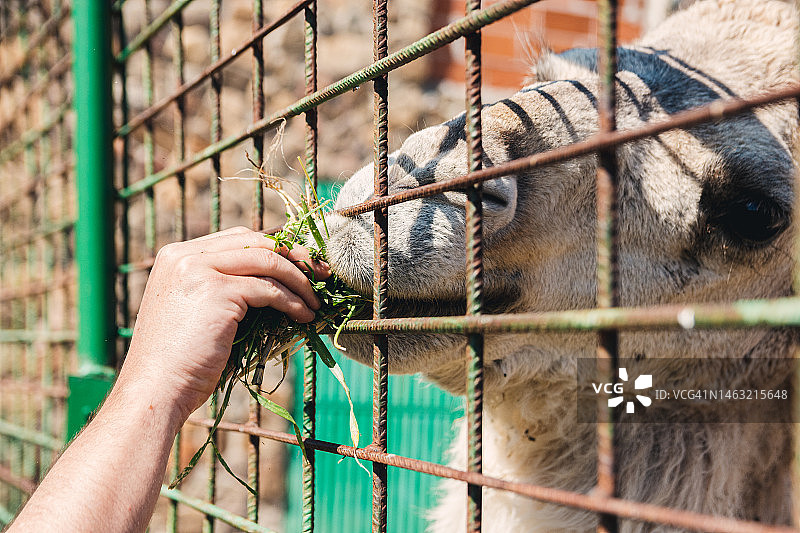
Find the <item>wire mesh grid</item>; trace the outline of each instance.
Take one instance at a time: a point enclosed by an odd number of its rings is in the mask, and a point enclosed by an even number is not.
[[[59,0],[24,5],[5,1],[0,8],[0,55],[6,59],[0,72],[0,247],[0,527],[8,523],[47,471],[64,441],[65,423],[66,375],[74,370],[75,312],[75,283],[73,227],[75,219],[74,190],[74,164],[71,152],[73,137],[71,98],[69,5]]]
[[[118,193],[121,215],[118,277],[120,300],[119,323],[120,351],[132,331],[131,284],[152,265],[156,249],[156,187],[173,180],[178,189],[173,228],[175,240],[187,238],[186,172],[207,164],[210,188],[209,229],[220,229],[220,159],[227,150],[251,140],[255,163],[260,164],[264,156],[264,134],[291,118],[303,115],[306,141],[304,164],[312,179],[317,177],[317,106],[372,80],[374,88],[375,128],[375,192],[372,200],[339,212],[347,217],[370,211],[375,212],[375,267],[373,320],[352,320],[345,331],[375,334],[373,444],[362,449],[315,439],[315,360],[308,356],[304,363],[304,403],[302,427],[309,460],[303,467],[303,531],[314,531],[314,449],[373,462],[373,532],[387,531],[387,465],[463,481],[468,484],[468,531],[481,531],[482,487],[509,491],[538,500],[598,512],[602,531],[617,531],[619,517],[705,531],[785,531],[789,530],[624,500],[615,497],[614,413],[599,405],[597,490],[583,494],[499,479],[482,474],[482,371],[483,333],[586,330],[598,332],[598,359],[606,376],[616,375],[618,330],[683,327],[685,313],[693,315],[695,328],[800,326],[800,303],[793,297],[759,301],[620,309],[616,285],[616,147],[633,140],[736,115],[759,106],[800,96],[797,85],[746,100],[734,99],[683,112],[633,130],[616,131],[614,98],[616,1],[600,1],[600,132],[587,140],[492,167],[481,169],[481,28],[536,2],[532,0],[510,0],[482,7],[479,1],[468,0],[464,17],[394,53],[388,53],[387,0],[374,1],[374,63],[320,90],[317,86],[317,1],[303,0],[268,22],[260,0],[253,2],[253,35],[224,57],[219,47],[220,0],[213,1],[208,16],[211,33],[210,65],[194,77],[185,75],[182,14],[192,0],[177,0],[155,17],[147,0],[142,0],[145,25],[129,40],[120,16],[135,0],[118,0],[114,5],[116,16],[118,107],[116,136]],[[597,309],[510,315],[482,315],[482,231],[481,182],[586,154],[599,154],[597,185],[598,219]],[[392,454],[386,447],[388,334],[411,331],[467,334],[469,459],[466,471]],[[460,38],[465,37],[469,173],[459,178],[388,196],[388,75],[392,71]],[[388,272],[388,206],[453,190],[467,190],[467,315],[460,317],[386,318]],[[295,17],[303,17],[306,96],[272,114],[264,113],[264,38]],[[223,136],[220,79],[226,67],[249,50],[252,56],[253,122],[241,131]],[[215,463],[209,465],[205,499],[193,498],[178,490],[161,489],[171,504],[167,528],[176,531],[178,505],[194,508],[205,517],[204,530],[211,531],[217,519],[245,531],[269,531],[259,523],[257,500],[248,496],[247,516],[238,516],[216,505]],[[295,436],[261,427],[259,409],[252,404],[247,424],[221,423],[218,431],[244,433],[250,437],[248,480],[256,488],[260,485],[258,442],[263,438],[296,445]],[[190,155],[186,147],[185,124],[192,115],[185,98],[208,82],[212,105],[207,146]],[[2,376],[20,371],[37,342],[69,343],[70,331],[54,332],[52,326],[39,334],[3,344]],[[172,27],[175,90],[157,100],[152,79],[153,47],[163,45],[166,28]],[[31,155],[47,126],[33,124],[13,130],[20,141],[8,144],[0,154],[2,163],[13,153],[18,165],[33,164],[33,175],[45,175]],[[31,294],[6,293],[8,274],[3,274],[3,329],[30,329]],[[23,493],[27,441],[5,434],[9,471],[0,470],[5,489]],[[132,117],[126,78],[134,61],[140,61],[144,99]],[[171,115],[173,139],[169,163],[157,151],[155,121]],[[31,255],[14,254],[16,240],[9,245],[4,217],[1,268],[16,273]],[[253,227],[263,229],[264,201],[260,186],[253,193]],[[7,401],[1,396],[2,419],[12,419],[20,410],[18,395]],[[3,37],[25,26],[5,10],[3,21]],[[3,195],[0,216],[9,218],[20,197],[16,191],[8,203]],[[32,416],[29,421],[17,418],[16,436],[35,430]],[[212,427],[215,404],[212,400],[209,419],[191,418],[191,426]],[[36,239],[67,239],[70,233],[61,228]],[[25,223],[36,229],[39,219],[30,214]],[[130,214],[140,207],[144,214],[132,222]],[[50,105],[64,112],[65,99]],[[172,468],[178,466],[177,445]],[[26,478],[35,482],[37,472]]]

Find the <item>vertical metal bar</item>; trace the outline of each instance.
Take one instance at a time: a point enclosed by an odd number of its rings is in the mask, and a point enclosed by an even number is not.
[[[40,230],[36,209],[38,193],[40,176],[33,144],[39,145],[41,141],[40,136],[35,142],[26,145],[23,154],[25,172],[34,185],[23,201],[27,201],[28,209],[27,219],[29,235],[36,235]],[[33,281],[35,268],[37,241],[33,239],[23,246],[25,258],[24,281],[21,285],[30,287]],[[21,446],[21,478],[32,479],[34,466],[34,445],[24,441]],[[30,393],[22,396],[22,411],[18,413],[19,419],[18,425],[32,431],[35,423]],[[35,301],[35,296],[27,295],[23,299],[25,311],[24,322],[25,329],[30,330],[36,327],[38,320]],[[30,378],[34,346],[32,342],[26,342],[21,344],[23,356],[21,362],[21,379],[27,382]],[[30,65],[26,65],[23,72],[22,79],[25,94],[29,93],[33,84],[34,68]],[[30,105],[26,104],[22,112],[26,118],[26,127],[29,131],[36,127],[38,121],[33,112]],[[22,502],[26,500],[26,495],[21,493]]]
[[[303,378],[303,405],[302,438],[315,438],[316,420],[316,354],[307,350],[304,355]],[[315,526],[315,453],[314,449],[306,448],[307,462],[303,462],[302,521],[302,533],[313,533]]]
[[[386,335],[375,335],[373,354],[373,426],[372,447],[378,451],[387,451],[388,358],[388,339]],[[375,198],[388,195],[388,74],[374,79],[374,113],[375,135],[374,192]],[[380,319],[386,315],[388,291],[388,208],[382,208],[374,212],[374,256],[373,319]],[[372,533],[387,533],[387,466],[373,462]],[[374,61],[382,59],[388,54],[388,0],[374,0],[373,7],[374,31]]]
[[[59,121],[58,138],[59,152],[64,163],[61,169],[61,203],[60,216],[61,220],[73,219],[75,215],[75,205],[71,199],[71,193],[75,187],[72,165],[72,158],[73,142],[71,122],[62,116]],[[67,286],[68,275],[66,270],[71,258],[72,239],[69,231],[61,232],[60,250],[57,260],[59,264],[59,279],[63,292],[62,303],[61,323],[68,328],[74,311],[74,304],[72,291]],[[66,383],[67,371],[71,350],[60,344],[54,362],[54,379],[62,384]],[[58,85],[60,90],[59,104],[66,102],[71,96],[71,90],[72,84],[69,79],[69,73],[64,73],[61,81]],[[67,37],[58,32],[57,37],[65,56],[70,46]],[[59,416],[59,430],[56,434],[63,437],[66,431],[64,416]],[[59,399],[57,404],[61,414],[65,411],[65,403],[64,399]],[[49,458],[50,462],[55,461],[58,450],[51,450]],[[66,10],[66,0],[60,0],[59,4]],[[111,283],[113,291],[113,274]]]
[[[39,167],[43,182],[41,223],[44,228],[48,226],[51,212],[49,188],[51,177],[51,162],[60,160],[61,154],[54,153],[51,141],[56,132],[50,130],[43,139],[40,149]],[[55,261],[54,256],[57,234],[52,234],[43,239],[43,255],[40,274],[40,280],[52,286],[54,282]],[[49,352],[42,353],[37,365],[39,373],[39,382],[44,391],[52,385],[52,362],[54,349],[61,348],[49,346]],[[41,433],[52,435],[52,398],[47,394],[40,394],[39,426]],[[37,471],[35,481],[39,483],[49,466],[49,452],[39,447],[36,456]],[[50,309],[51,291],[47,291],[42,294],[41,307],[42,321],[46,330],[50,330],[52,326]],[[48,70],[47,59],[50,55],[44,46],[39,49],[39,79],[43,79]],[[41,100],[43,116],[49,116],[51,107],[49,95]],[[58,25],[54,31],[53,40],[57,50],[61,46],[58,37],[60,30]],[[53,6],[53,15],[61,14],[62,6],[58,3]]]
[[[154,189],[150,188],[145,191],[144,197],[145,207],[145,235],[146,247],[151,258],[156,255],[156,214]],[[154,98],[153,67],[153,45],[149,38],[144,45],[143,77],[144,93],[144,107],[149,107],[153,104]],[[152,120],[148,120],[145,124],[144,135],[144,149],[145,175],[151,175],[155,172],[154,163],[155,156],[154,141],[154,128]],[[151,0],[145,0],[145,19],[147,25],[152,21]]]
[[[317,4],[315,0],[304,9],[305,41],[304,61],[305,65],[305,94],[310,95],[317,91]],[[317,127],[317,109],[313,108],[305,113],[305,133],[306,137],[305,150],[305,159],[306,171],[311,179],[311,184],[316,190],[317,182],[317,158],[318,150]]]
[[[172,18],[172,29],[174,42],[173,65],[176,81],[176,86],[180,87],[185,81],[184,70],[184,56],[182,35],[183,27],[182,11],[178,11]],[[182,161],[185,157],[185,98],[181,96],[175,100],[174,127],[174,147],[176,161]],[[184,173],[178,173],[176,177],[179,190],[179,201],[177,207],[175,227],[175,238],[180,241],[187,240],[186,213],[186,182]],[[169,475],[170,479],[176,479],[180,471],[180,451],[182,436],[182,432],[178,431],[174,441],[171,454],[171,462]],[[174,533],[179,530],[178,508],[179,504],[177,500],[168,499],[167,531]]]
[[[466,351],[467,370],[466,374],[468,443],[467,470],[482,473],[483,369],[484,336],[479,334],[468,335]],[[482,186],[478,184],[468,187],[465,207],[466,239],[466,265],[467,279],[466,283],[467,315],[478,315],[482,313],[483,297],[483,242],[482,219]],[[481,170],[483,154],[481,118],[481,35],[479,31],[465,37],[466,95],[466,119],[468,154],[468,171],[473,172]],[[482,487],[478,485],[467,485],[467,533],[477,533],[481,531],[482,505]],[[481,0],[466,0],[466,15],[481,8]]]
[[[264,63],[263,40],[258,40],[253,46],[253,71],[252,75],[253,121],[257,121],[264,117],[264,89],[263,85],[264,71]],[[253,223],[253,229],[263,229],[264,206],[263,201],[263,184],[259,181],[255,181]],[[253,0],[253,28],[254,32],[264,24],[263,0]],[[263,152],[264,136],[262,132],[253,136],[253,144],[254,148],[253,161],[260,166],[263,162]]]
[[[800,426],[796,422],[793,426],[793,436],[792,485],[794,489],[792,500],[792,520],[794,528],[800,528],[800,479]],[[800,365],[798,361],[800,357],[800,348],[795,348],[794,361],[794,368],[792,388],[793,399],[792,403],[793,415],[792,422],[800,421]],[[795,229],[794,248],[793,295],[800,295],[800,233]],[[797,221],[800,214],[800,172],[796,172],[794,182],[794,194],[793,219]],[[796,41],[795,57],[800,65],[800,41]],[[800,146],[795,145],[794,154],[795,161],[800,160]],[[800,14],[800,0],[794,0],[793,4]],[[800,98],[795,102],[800,108]]]
[[[24,456],[24,445],[22,441],[17,438],[11,457],[11,469],[13,474],[17,475],[21,475]],[[15,347],[12,365],[12,378],[16,381],[21,381],[24,377],[24,371],[22,367],[24,345],[20,343]],[[16,397],[12,404],[11,419],[19,427],[19,414],[22,409],[22,398]],[[11,501],[12,510],[22,506],[22,492],[15,488],[13,491],[14,496]],[[17,327],[24,327],[20,315],[17,315]],[[19,262],[17,262],[17,268],[19,268]]]
[[[316,438],[316,354],[305,350],[303,370],[303,405],[302,438]],[[306,95],[317,91],[317,2],[313,2],[304,11],[305,37],[305,69]],[[315,450],[306,449],[307,461],[303,463],[303,499],[302,508],[303,522],[302,529],[303,533],[313,533],[315,525]],[[305,166],[312,183],[307,185],[316,189],[317,185],[317,110],[313,109],[305,114]],[[309,202],[314,195],[308,194]]]
[[[81,37],[73,40],[74,103],[76,114],[75,150],[76,164],[77,200],[80,210],[76,225],[75,261],[78,268],[79,298],[78,304],[79,330],[77,349],[82,372],[89,373],[113,364],[113,343],[115,339],[114,300],[114,267],[112,174],[113,168],[111,141],[112,137],[111,96],[111,37],[108,23],[110,15],[109,3],[103,0],[75,0],[73,7],[73,34]]]
[[[212,168],[212,174],[210,178],[211,199],[210,228],[213,233],[220,230],[220,189],[221,163],[219,153],[211,158]],[[222,78],[220,73],[214,73],[211,78],[212,95],[211,124],[211,143],[220,141],[222,134],[220,116],[220,109]],[[212,64],[220,59],[220,22],[221,0],[212,0],[209,23],[211,38],[210,51]],[[212,456],[209,460],[207,495],[207,501],[214,504],[216,497],[216,485],[217,463],[216,458]],[[206,514],[203,525],[203,533],[210,533],[214,532],[215,522],[214,517]],[[215,391],[211,398],[209,412],[210,418],[216,418],[218,405],[218,395]],[[216,446],[219,433],[215,432],[211,438]]]
[[[211,157],[212,167],[212,174],[210,178],[211,202],[211,232],[220,231],[220,183],[221,169],[220,156],[217,154]],[[211,76],[212,99],[211,118],[211,140],[212,144],[220,141],[222,134],[220,115],[220,104],[222,84],[222,76],[218,71]],[[220,18],[221,0],[213,0],[210,13],[211,53],[211,60],[212,64],[220,59]]]
[[[264,117],[264,90],[263,86],[264,68],[263,44],[260,39],[253,47],[252,95],[253,101],[253,120],[256,121]],[[260,494],[260,477],[259,473],[260,459],[260,440],[257,436],[248,435],[248,481],[256,494]],[[254,194],[253,228],[262,231],[264,222],[263,184],[256,180]],[[263,0],[253,0],[253,32],[264,25]],[[259,498],[255,495],[248,492],[247,499],[247,506],[248,518],[254,522],[258,522],[259,510]],[[261,424],[261,409],[257,401],[252,396],[249,400],[249,410],[248,423],[257,426]],[[262,133],[253,137],[254,152],[253,159],[260,168],[263,163],[263,148],[264,138]]]
[[[177,11],[172,19],[174,46],[173,65],[176,81],[176,87],[180,87],[185,82],[184,65],[184,55],[182,35],[183,29],[183,20],[182,11]],[[174,125],[175,145],[175,157],[177,161],[183,161],[186,155],[185,138],[185,96],[179,96],[175,101]],[[179,202],[177,208],[175,228],[175,238],[182,241],[187,239],[186,214],[186,180],[184,172],[177,172],[176,177],[179,190]]]
[[[128,264],[130,260],[130,233],[129,212],[130,200],[126,198],[120,200],[120,228],[121,244],[120,259],[122,264]],[[129,287],[129,272],[120,272],[118,276],[120,292],[119,312],[122,325],[126,328],[131,327]],[[117,63],[117,74],[119,79],[120,95],[119,107],[121,116],[121,123],[126,124],[129,119],[129,109],[127,91],[127,61]],[[130,184],[129,169],[130,136],[123,136],[121,142],[119,188],[125,188]],[[119,47],[124,49],[127,42],[122,8],[115,12],[116,30]],[[120,352],[125,353],[129,342],[127,338],[120,341],[124,344]]]
[[[612,148],[598,153],[598,164],[596,184],[597,224],[597,306],[601,308],[615,307],[619,305],[617,281],[618,276],[617,247],[617,169],[616,150]],[[616,47],[617,0],[600,0],[598,4],[599,29],[598,61],[600,77],[600,88],[598,100],[599,126],[602,133],[616,130],[615,76],[617,68]],[[616,481],[617,467],[615,459],[614,433],[615,411],[607,405],[605,396],[598,399],[597,461],[597,492],[612,498],[616,493]],[[600,331],[597,353],[598,374],[609,383],[617,380],[618,356],[618,332],[614,330]],[[618,519],[614,514],[600,514],[598,532],[611,533],[618,531]]]

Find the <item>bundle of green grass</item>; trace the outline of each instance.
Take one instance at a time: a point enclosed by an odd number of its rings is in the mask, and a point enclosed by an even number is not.
[[[230,356],[216,388],[221,395],[215,420],[206,441],[169,487],[174,488],[189,474],[209,445],[224,468],[251,492],[252,488],[229,468],[212,438],[228,406],[234,385],[239,382],[260,405],[288,421],[293,427],[305,459],[306,454],[299,427],[288,410],[268,398],[285,379],[290,358],[304,348],[318,355],[342,386],[350,406],[350,432],[353,445],[357,446],[360,437],[349,389],[339,366],[320,336],[321,331],[335,331],[333,342],[339,350],[344,350],[336,341],[346,322],[371,302],[350,288],[334,274],[324,280],[313,279],[313,269],[308,267],[312,288],[322,304],[314,320],[308,323],[297,323],[284,313],[268,308],[251,308],[239,325]],[[328,232],[324,216],[329,202],[320,203],[315,195],[295,201],[284,189],[285,181],[267,176],[259,169],[259,180],[281,196],[287,211],[287,221],[281,230],[263,237],[274,241],[274,249],[288,251],[299,245],[309,248],[313,260],[325,260],[326,247],[322,232]],[[265,365],[270,363],[282,366],[282,376],[278,383],[267,392],[262,389]]]

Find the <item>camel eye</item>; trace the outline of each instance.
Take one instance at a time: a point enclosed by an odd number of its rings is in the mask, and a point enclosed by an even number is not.
[[[765,244],[773,239],[788,226],[788,216],[785,210],[769,199],[756,197],[737,199],[728,205],[715,222],[719,226],[731,236],[750,244]]]

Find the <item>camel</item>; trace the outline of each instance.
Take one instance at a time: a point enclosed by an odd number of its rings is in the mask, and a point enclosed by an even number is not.
[[[730,301],[791,295],[792,208],[798,104],[789,100],[726,120],[668,132],[619,147],[619,292],[622,306]],[[642,423],[618,424],[618,497],[722,516],[787,525],[791,519],[791,432],[787,411],[756,402],[702,402],[665,403]],[[695,4],[675,14],[635,44],[620,48],[616,87],[618,127],[625,130],[713,100],[756,95],[797,82],[797,14],[791,5],[771,0],[712,0]],[[488,334],[485,341],[484,473],[505,479],[588,493],[596,483],[596,425],[578,421],[576,402],[594,392],[575,378],[578,361],[595,356],[598,336],[592,332]],[[595,304],[595,156],[586,156],[484,183],[486,314],[592,308]],[[638,364],[664,358],[663,364],[648,366],[658,387],[789,389],[795,336],[787,329],[621,331],[618,352],[633,376]],[[482,107],[484,167],[587,139],[598,130],[596,50],[578,49],[539,58],[529,84],[511,97]],[[451,192],[389,208],[389,317],[456,315],[465,313],[465,194]],[[467,173],[464,114],[413,134],[390,156],[389,194]],[[464,335],[398,334],[389,336],[390,372],[421,373],[445,390],[465,394]],[[483,522],[485,532],[594,531],[598,519],[594,513],[538,502],[511,493],[484,489]],[[333,271],[358,290],[371,295],[373,274],[372,213],[350,218],[331,216],[328,254]],[[444,481],[439,505],[432,515],[430,532],[466,531],[466,489],[463,483]],[[351,176],[340,191],[336,208],[362,203],[373,193],[371,164]],[[347,355],[368,365],[372,359],[372,336],[351,334],[340,337]],[[453,443],[452,466],[465,468],[466,430]],[[621,531],[672,531],[666,527],[622,519]]]

